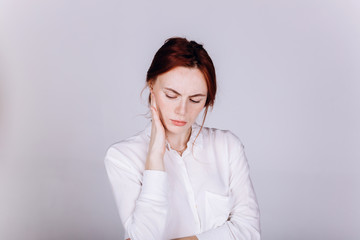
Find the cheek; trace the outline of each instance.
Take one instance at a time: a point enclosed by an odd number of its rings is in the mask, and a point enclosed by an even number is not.
[[[171,106],[168,102],[167,99],[164,99],[160,96],[158,96],[157,99],[157,106],[159,111],[161,115],[165,114],[170,110]]]
[[[197,116],[202,110],[204,106],[205,105],[200,104],[202,105],[196,106],[194,106],[191,111],[193,115],[196,115]]]

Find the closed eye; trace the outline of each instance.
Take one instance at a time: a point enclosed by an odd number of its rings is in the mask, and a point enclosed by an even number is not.
[[[167,98],[173,99],[177,97],[175,96],[170,96],[166,94],[165,94]]]
[[[197,101],[190,99],[191,102],[196,103],[200,103],[200,99],[199,101]]]
[[[166,97],[170,99],[174,99],[178,96],[171,96],[167,94],[165,94]],[[196,100],[191,99],[189,100],[193,103],[200,103],[200,100],[196,101]]]

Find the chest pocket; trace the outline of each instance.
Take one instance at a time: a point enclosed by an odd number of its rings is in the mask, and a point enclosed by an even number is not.
[[[205,194],[206,217],[207,228],[214,228],[223,225],[228,219],[231,210],[230,197],[221,195],[206,191]]]

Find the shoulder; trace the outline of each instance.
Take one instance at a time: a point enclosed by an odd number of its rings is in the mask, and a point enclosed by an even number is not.
[[[146,129],[139,132],[132,136],[115,143],[109,146],[106,152],[105,161],[105,165],[114,164],[118,166],[123,166],[125,165],[135,167],[139,169],[142,169],[145,163],[146,158],[146,154],[148,146],[149,138],[147,138]]]
[[[132,136],[124,139],[115,143],[114,143],[108,148],[108,152],[111,151],[115,151],[124,152],[125,154],[128,152],[136,151],[146,146],[147,142],[145,135],[147,135],[143,132],[146,130],[142,130],[144,131],[139,132]]]
[[[248,169],[248,165],[245,153],[244,145],[240,139],[233,131],[229,130],[220,129],[214,128],[206,128],[204,132],[207,136],[207,142],[205,139],[205,145],[207,149],[212,148],[212,152],[213,152],[215,156],[219,156],[219,161],[223,162],[226,160],[229,164],[230,172],[239,166],[244,170]]]
[[[203,127],[203,131],[204,143],[207,144],[215,144],[218,146],[238,146],[243,147],[243,144],[239,137],[232,131],[223,129],[207,127]]]

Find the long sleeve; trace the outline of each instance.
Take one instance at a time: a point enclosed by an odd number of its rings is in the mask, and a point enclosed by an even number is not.
[[[125,230],[125,235],[124,239],[130,238],[133,240],[156,240],[163,239],[164,231],[168,209],[167,192],[167,173],[162,171],[146,170],[142,172],[134,162],[129,159],[128,155],[116,148],[110,147],[105,158],[105,165],[115,198],[121,220]]]
[[[259,211],[255,194],[249,174],[249,168],[245,154],[243,145],[237,137],[231,133],[230,136],[229,147],[230,191],[230,196],[233,203],[229,219],[222,225],[217,228],[196,235],[199,240],[213,240],[217,239],[228,240],[256,240],[260,239],[260,234]]]

